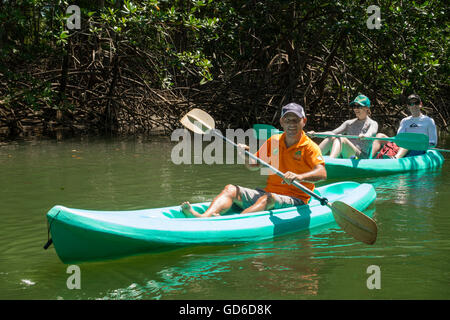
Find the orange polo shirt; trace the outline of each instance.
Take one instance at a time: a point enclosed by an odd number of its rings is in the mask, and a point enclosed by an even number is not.
[[[287,148],[285,142],[285,133],[271,136],[261,147],[255,155],[276,168],[283,173],[290,171],[299,174],[307,172],[313,169],[318,164],[325,164],[319,146],[313,141],[303,132],[299,142]],[[295,197],[307,204],[311,197],[293,185],[282,184],[282,178],[275,174],[269,174],[265,191]],[[300,183],[312,191],[315,187],[314,183],[304,182]]]

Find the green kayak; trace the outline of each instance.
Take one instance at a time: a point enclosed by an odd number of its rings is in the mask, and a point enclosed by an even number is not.
[[[328,179],[344,178],[345,179],[357,177],[386,175],[411,171],[439,168],[443,165],[444,158],[438,151],[432,150],[428,150],[425,154],[416,156],[400,158],[401,159],[349,159],[331,158],[327,156],[324,156]]]
[[[422,155],[415,156],[398,159],[351,159],[331,158],[328,156],[324,156],[325,164],[327,171],[327,179],[349,178],[386,175],[411,171],[424,170],[438,168],[443,165],[444,159],[439,151],[446,152],[450,150],[432,148]],[[402,133],[389,139],[395,142],[401,147],[412,150],[425,150],[429,147],[427,136],[423,134],[409,133]],[[279,134],[284,133],[271,125],[263,124],[256,124],[253,126],[255,139],[265,140],[275,134]],[[323,135],[317,134],[315,135],[325,137],[338,135]],[[375,138],[365,138],[373,140]]]
[[[237,212],[217,217],[207,218],[186,218],[178,206],[132,211],[96,211],[68,208],[58,205],[52,208],[47,214],[49,229],[57,255],[65,263],[70,263],[83,261],[111,259],[131,255],[163,251],[179,247],[197,245],[224,245],[265,240],[286,234],[323,226],[335,222],[330,207],[323,206],[316,200],[312,199],[308,205],[259,212],[242,215]],[[359,210],[364,210],[376,199],[376,193],[372,185],[353,182],[341,182],[316,188],[315,192],[332,202],[339,200]],[[192,205],[197,210],[201,212],[208,208],[209,202]]]

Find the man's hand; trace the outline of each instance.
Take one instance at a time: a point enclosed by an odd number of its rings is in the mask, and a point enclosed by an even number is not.
[[[302,180],[302,175],[293,173],[294,172],[287,171],[284,175],[282,183],[285,184],[291,185],[292,184],[294,180],[297,180],[299,182],[303,181]]]
[[[238,153],[238,155],[242,158],[246,159],[245,153],[244,150],[249,151],[250,147],[244,144],[238,144],[238,149],[237,147]]]
[[[241,143],[237,144],[239,148],[240,148],[244,149],[248,151],[249,150],[249,146],[244,144],[239,144]]]
[[[238,152],[238,156],[244,159],[245,166],[250,170],[253,171],[258,170],[260,167],[260,165],[256,163],[257,162],[252,159],[250,159],[245,153],[245,151],[249,151],[250,147],[244,144],[238,144],[237,147]]]

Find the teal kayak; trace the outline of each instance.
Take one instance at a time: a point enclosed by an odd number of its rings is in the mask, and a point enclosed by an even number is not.
[[[265,240],[286,234],[318,227],[335,222],[330,207],[323,206],[316,200],[312,199],[308,205],[259,212],[241,215],[237,212],[210,218],[186,218],[178,206],[131,211],[97,211],[68,208],[60,205],[55,206],[47,213],[48,225],[55,249],[62,262],[69,263],[84,261],[109,259],[145,253],[159,252],[185,246],[200,245],[225,245]],[[376,199],[376,193],[372,185],[353,182],[341,182],[316,188],[315,192],[332,202],[338,200],[345,202],[358,210],[364,210]],[[205,211],[210,202],[205,202],[191,205],[199,212]]]
[[[324,156],[326,170],[328,179],[363,177],[366,176],[377,176],[421,170],[438,168],[442,166],[445,158],[437,151],[433,150],[428,150],[425,154],[416,156],[400,158],[401,159],[349,159],[331,158],[328,156]]]

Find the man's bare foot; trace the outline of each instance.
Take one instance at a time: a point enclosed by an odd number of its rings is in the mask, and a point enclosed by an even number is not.
[[[192,209],[192,208],[191,204],[187,201],[181,204],[181,209],[183,213],[184,213],[186,217],[199,217],[200,215]]]

